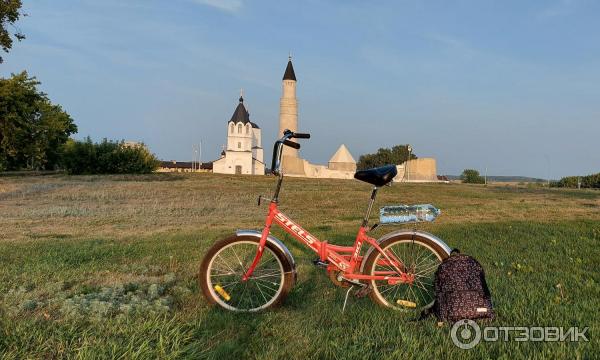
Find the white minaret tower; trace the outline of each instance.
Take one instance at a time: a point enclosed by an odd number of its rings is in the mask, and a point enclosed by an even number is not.
[[[296,79],[290,55],[289,58],[282,82],[282,96],[280,100],[280,117],[279,138],[283,135],[284,130],[287,129],[296,132],[298,128],[298,108],[296,96]],[[298,150],[286,146],[284,147],[283,154],[287,156],[298,157]]]
[[[285,128],[295,132],[298,130],[298,106],[296,96],[296,78],[290,54],[287,65],[282,81],[282,96],[280,100],[280,109],[279,136],[282,136]],[[305,175],[304,166],[304,160],[299,157],[298,150],[285,146],[283,149],[282,168],[284,173],[299,175]]]

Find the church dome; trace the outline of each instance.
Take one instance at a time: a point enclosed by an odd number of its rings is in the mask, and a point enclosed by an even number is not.
[[[246,109],[243,103],[243,97],[239,97],[239,103],[234,112],[229,122],[239,123],[240,122],[245,125],[245,124],[250,123],[249,114],[249,113]]]
[[[245,125],[249,123],[253,127],[251,128],[259,129],[261,128],[255,123],[250,121],[250,115],[245,106],[244,105],[244,101],[243,96],[240,96],[239,103],[234,112],[231,118],[228,122],[241,123]]]

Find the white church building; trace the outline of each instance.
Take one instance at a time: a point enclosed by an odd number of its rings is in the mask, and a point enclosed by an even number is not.
[[[263,158],[263,149],[261,143],[261,130],[258,125],[250,121],[250,115],[244,105],[244,101],[243,96],[240,96],[238,105],[231,118],[227,123],[227,144],[221,155],[220,159],[213,162],[213,173],[234,174],[264,175],[265,171],[265,166]]]

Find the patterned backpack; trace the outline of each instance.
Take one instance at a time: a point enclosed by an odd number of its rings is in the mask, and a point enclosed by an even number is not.
[[[435,303],[432,310],[440,321],[449,321],[454,322],[463,319],[493,319],[495,315],[493,308],[490,293],[485,278],[484,270],[477,260],[467,255],[461,254],[456,249],[451,255],[440,264],[435,274],[435,290],[436,296]]]

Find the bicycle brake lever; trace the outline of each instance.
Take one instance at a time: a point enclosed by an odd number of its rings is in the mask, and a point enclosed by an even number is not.
[[[263,199],[268,201],[272,201],[272,199],[265,197],[261,195],[259,195],[257,201],[257,206],[260,206]]]

